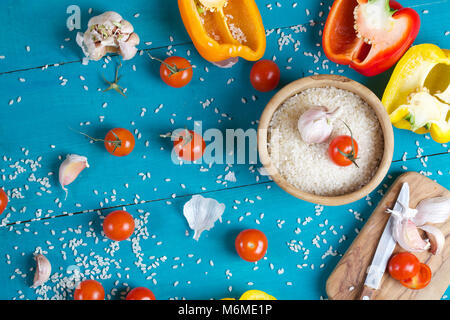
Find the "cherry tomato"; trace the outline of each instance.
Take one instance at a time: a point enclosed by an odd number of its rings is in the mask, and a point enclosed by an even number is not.
[[[94,280],[85,280],[79,284],[74,293],[74,299],[77,300],[104,300],[105,295],[103,287],[98,281]]]
[[[393,255],[390,259],[388,265],[388,271],[392,278],[399,280],[404,280],[409,279],[416,275],[419,271],[420,267],[420,262],[418,258],[414,254],[407,252],[401,252]]]
[[[182,57],[176,56],[171,56],[162,61],[158,60],[161,62],[160,73],[161,79],[168,85],[172,87],[178,88],[183,87],[191,81],[193,74],[192,66],[188,60]]]
[[[105,147],[108,152],[115,156],[121,157],[130,154],[134,148],[135,144],[135,139],[133,135],[129,130],[122,128],[115,128],[110,130],[105,137]]]
[[[126,300],[156,300],[156,299],[152,291],[144,287],[136,287],[129,292],[126,297]]]
[[[6,208],[8,203],[8,197],[5,191],[1,188],[0,189],[0,213],[1,215]]]
[[[401,280],[400,283],[404,286],[410,289],[414,289],[416,290],[425,288],[430,282],[431,280],[432,274],[431,270],[428,265],[422,263],[421,262],[419,271],[416,275],[409,279],[405,280]]]
[[[179,157],[185,160],[190,161],[194,161],[202,157],[205,150],[206,145],[204,140],[201,135],[191,130],[185,130],[176,135],[174,142],[174,150]]]
[[[263,232],[256,229],[248,229],[239,233],[235,241],[235,245],[237,252],[241,258],[247,261],[251,262],[255,262],[263,258],[266,253],[268,245],[267,239]]]
[[[133,233],[135,228],[135,223],[133,217],[128,212],[120,210],[112,212],[105,217],[103,224],[103,230],[106,236],[112,240],[116,241],[120,241],[128,239]]]
[[[267,92],[273,90],[277,87],[280,80],[280,70],[276,63],[270,60],[260,60],[254,64],[251,70],[250,75],[250,81],[254,88],[259,91],[263,92]]]
[[[358,153],[358,145],[355,139],[349,136],[345,135],[341,135],[333,139],[330,144],[328,150],[329,155],[331,159],[336,165],[343,166],[348,166],[352,164],[352,163],[356,165],[356,161]]]

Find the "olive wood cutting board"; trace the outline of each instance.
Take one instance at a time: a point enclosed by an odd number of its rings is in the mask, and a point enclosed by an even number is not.
[[[326,289],[329,299],[336,300],[348,300],[359,299],[364,286],[367,268],[371,263],[382,233],[390,215],[386,210],[388,208],[392,209],[395,203],[403,182],[408,182],[410,187],[410,207],[414,208],[422,199],[440,196],[450,196],[450,192],[445,188],[434,181],[416,172],[407,172],[396,179],[363,227],[354,241],[341,259],[328,279],[326,285]],[[430,284],[423,289],[417,290],[408,289],[389,276],[387,272],[383,276],[380,288],[373,294],[372,299],[379,300],[440,300],[450,284],[450,219],[444,223],[437,225],[445,235],[446,239],[444,250],[438,255],[433,255],[429,252],[414,253],[420,261],[427,264],[432,269],[432,278]],[[397,245],[393,253],[404,251]]]

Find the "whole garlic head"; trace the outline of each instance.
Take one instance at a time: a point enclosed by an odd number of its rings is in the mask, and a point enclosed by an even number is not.
[[[108,52],[113,53],[117,52],[122,56],[123,60],[128,60],[133,58],[136,54],[138,49],[136,47],[140,41],[138,34],[134,33],[134,29],[130,22],[124,20],[120,14],[112,11],[108,11],[100,15],[91,18],[88,23],[88,28],[84,34],[80,32],[77,35],[76,39],[77,43],[82,49],[86,57],[91,60],[97,61],[104,57]]]

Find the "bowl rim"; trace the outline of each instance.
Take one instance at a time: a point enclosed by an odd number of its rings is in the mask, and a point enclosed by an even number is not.
[[[381,101],[370,89],[358,82],[343,76],[337,75],[322,74],[305,77],[294,81],[286,85],[273,96],[264,109],[259,121],[257,136],[258,153],[261,162],[267,172],[276,184],[290,194],[300,199],[316,204],[332,206],[337,206],[352,203],[364,197],[373,191],[382,181],[387,174],[392,162],[394,147],[394,137],[392,125],[388,114]],[[294,186],[281,176],[277,169],[272,163],[268,150],[268,145],[267,141],[269,125],[274,113],[287,99],[300,92],[310,88],[319,87],[328,87],[328,86],[346,90],[352,92],[362,98],[374,111],[379,121],[383,133],[384,143],[383,155],[378,168],[376,172],[368,183],[359,189],[347,194],[336,196],[324,196],[306,192]]]

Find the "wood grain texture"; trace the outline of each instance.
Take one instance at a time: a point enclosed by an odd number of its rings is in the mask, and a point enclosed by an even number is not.
[[[410,207],[414,208],[423,199],[446,195],[450,197],[450,191],[428,178],[415,172],[409,172],[400,176],[393,184],[372,214],[366,224],[340,261],[328,279],[326,286],[327,293],[330,299],[340,300],[356,299],[363,295],[366,271],[371,262],[380,238],[390,214],[385,212],[387,208],[393,208],[403,182],[408,182],[410,186]],[[372,299],[381,300],[431,300],[440,299],[450,283],[450,236],[450,220],[439,226],[446,236],[446,245],[442,253],[435,256],[428,252],[419,253],[415,254],[421,262],[428,264],[432,271],[433,275],[431,282],[427,287],[421,290],[412,290],[405,287],[385,273],[380,287],[374,294]],[[393,253],[402,251],[398,244]]]

